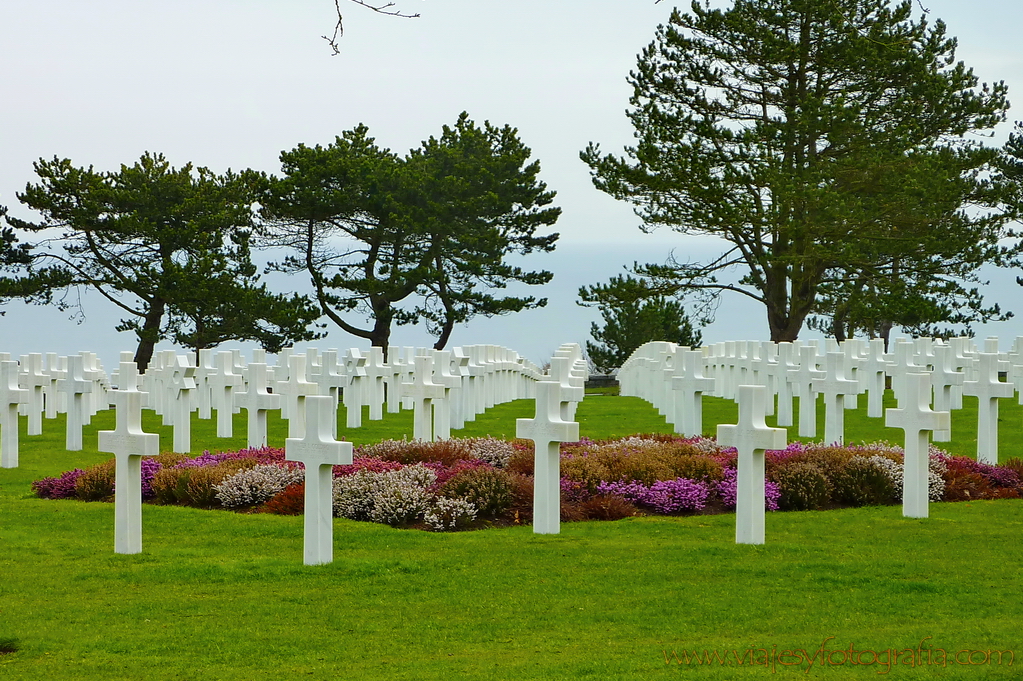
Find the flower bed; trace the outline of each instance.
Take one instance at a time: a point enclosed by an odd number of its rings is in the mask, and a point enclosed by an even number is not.
[[[531,441],[472,438],[431,443],[390,440],[356,449],[352,464],[334,467],[333,506],[336,517],[439,531],[530,522],[532,513],[533,457]],[[736,452],[709,439],[649,434],[608,441],[583,440],[561,445],[562,520],[613,519],[645,514],[689,514],[727,512],[736,504]],[[301,514],[304,472],[300,464],[286,461],[283,449],[264,448],[199,455],[162,454],[142,461],[143,498],[154,503],[287,514]],[[783,450],[767,452],[765,498],[767,510],[803,510],[899,503],[902,495],[902,449],[883,442],[844,447],[794,443]],[[1023,461],[1017,458],[996,467],[949,454],[931,446],[929,487],[931,501],[1019,498],[1023,492]],[[32,483],[36,495],[48,499],[113,500],[114,468],[112,460],[84,470],[77,469]]]

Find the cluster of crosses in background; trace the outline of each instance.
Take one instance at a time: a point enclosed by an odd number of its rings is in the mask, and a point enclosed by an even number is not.
[[[1017,337],[1008,352],[999,353],[999,338],[986,338],[982,352],[970,338],[896,340],[890,354],[884,352],[884,340],[847,340],[840,344],[832,339],[822,349],[818,343],[730,341],[696,350],[666,342],[651,342],[637,349],[618,372],[622,394],[640,397],[652,403],[682,435],[700,435],[702,420],[702,398],[704,394],[738,401],[739,424],[718,426],[718,443],[737,447],[737,543],[764,543],[764,451],[785,448],[786,430],[766,427],[765,416],[776,415],[778,426],[793,426],[793,397],[799,397],[799,436],[816,438],[818,397],[822,395],[825,405],[825,443],[844,442],[844,409],[856,409],[859,395],[867,393],[867,414],[905,432],[903,516],[918,518],[928,517],[928,445],[931,433],[936,441],[951,440],[951,409],[961,409],[963,395],[978,397],[977,459],[996,465],[998,448],[998,398],[1010,398],[1018,391],[1023,405],[1023,337]],[[899,407],[882,411],[882,397],[889,377]],[[1005,373],[1012,382],[1001,382],[1000,373]]]
[[[536,496],[542,509],[534,515],[536,532],[558,533],[560,520],[558,443],[579,439],[574,404],[582,400],[587,367],[578,344],[565,344],[555,353],[547,373],[507,348],[491,345],[465,346],[451,351],[390,347],[386,360],[381,348],[373,347],[367,354],[353,347],[340,357],[338,351],[309,349],[304,355],[286,349],[272,367],[261,350],[246,364],[240,351],[200,351],[197,362],[172,350],[158,353],[146,374],[140,375],[130,353],[122,353],[118,370],[108,377],[94,353],[67,356],[31,354],[16,362],[0,352],[0,434],[3,468],[18,466],[18,411],[28,417],[28,435],[42,434],[42,417],[66,413],[66,449],[82,450],[82,429],[100,409],[116,408],[116,430],[99,432],[99,450],[116,455],[115,553],[141,552],[141,457],[159,454],[159,436],[142,431],[141,409],[153,409],[173,431],[173,452],[190,453],[192,412],[207,420],[216,412],[218,437],[233,437],[233,414],[247,409],[249,448],[267,445],[266,412],[279,409],[289,428],[285,448],[287,458],[305,467],[305,564],[324,564],[332,561],[331,466],[352,462],[352,443],[336,441],[338,404],[345,404],[348,428],[361,428],[364,405],[371,421],[383,419],[385,410],[395,414],[403,408],[414,410],[412,438],[428,441],[444,439],[493,405],[538,396],[537,418],[519,421],[519,436],[534,440],[538,452],[548,453],[538,465]]]
[[[116,456],[115,553],[141,552],[141,457],[159,453],[159,436],[141,431],[141,409],[151,408],[173,427],[174,452],[189,453],[191,413],[208,420],[216,410],[218,437],[232,437],[232,414],[247,409],[249,447],[266,445],[266,412],[278,409],[289,424],[286,457],[305,466],[305,564],[322,564],[332,561],[331,466],[352,462],[352,443],[337,441],[337,405],[345,404],[348,428],[360,427],[364,405],[372,421],[405,408],[414,410],[413,439],[440,440],[495,404],[522,398],[535,398],[536,417],[516,421],[516,436],[534,441],[535,452],[534,533],[555,534],[560,531],[560,443],[579,440],[574,408],[583,399],[586,363],[577,344],[565,344],[555,353],[547,373],[502,346],[480,345],[445,351],[390,347],[386,361],[382,349],[295,353],[286,349],[272,367],[259,350],[247,364],[239,351],[200,352],[197,363],[172,351],[162,352],[142,377],[126,352],[116,373],[108,377],[92,352],[67,357],[26,355],[19,364],[0,352],[0,445],[3,467],[17,467],[18,410],[27,416],[29,436],[42,433],[42,418],[66,412],[66,447],[73,451],[82,449],[82,428],[98,410],[116,406],[116,430],[99,432],[99,449]],[[981,352],[969,339],[896,341],[891,354],[884,353],[883,341],[850,340],[820,348],[817,343],[727,342],[696,350],[664,342],[651,342],[638,349],[618,372],[622,393],[648,399],[682,435],[700,435],[704,393],[738,401],[738,424],[718,426],[718,443],[737,448],[736,543],[765,543],[765,451],[786,447],[787,430],[766,426],[765,417],[776,412],[779,426],[793,426],[793,397],[799,397],[799,436],[815,437],[817,396],[825,400],[825,441],[842,443],[844,432],[843,410],[856,407],[858,394],[868,394],[868,417],[885,417],[888,426],[905,430],[903,516],[928,517],[928,436],[943,442],[951,437],[950,409],[961,408],[963,394],[979,397],[978,460],[997,464],[997,400],[1023,391],[1023,339],[1019,337],[1007,353],[999,353],[998,339],[987,339]],[[886,379],[890,377],[899,408],[881,411]],[[1000,382],[1000,372],[1006,373],[1014,383]]]

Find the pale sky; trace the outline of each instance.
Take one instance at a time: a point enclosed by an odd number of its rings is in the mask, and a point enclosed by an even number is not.
[[[279,173],[278,154],[299,144],[330,144],[336,135],[363,122],[381,145],[404,154],[466,110],[474,120],[517,127],[564,212],[554,229],[562,234],[556,253],[530,257],[526,264],[555,272],[554,282],[535,293],[551,299],[548,308],[492,320],[479,319],[456,329],[449,345],[498,342],[540,363],[563,342],[584,342],[597,312],[575,306],[577,287],[603,281],[634,261],[661,262],[672,247],[680,253],[705,253],[709,244],[667,231],[643,235],[630,207],[594,189],[578,153],[591,140],[616,153],[633,138],[625,113],[631,91],[625,77],[672,7],[652,0],[474,0],[399,0],[399,9],[422,14],[418,19],[388,18],[342,1],[346,32],[335,57],[320,35],[332,33],[334,6],[332,0],[90,0],[35,0],[0,3],[0,201],[15,217],[34,218],[14,196],[35,178],[32,161],[57,156],[103,171],[134,163],[144,151],[162,152],[175,167],[190,161],[216,171],[249,168]],[[960,42],[958,56],[985,81],[1006,80],[1011,100],[1023,101],[1023,50],[1017,42],[1023,7],[1019,0],[924,0],[931,18],[942,18]],[[109,304],[91,295],[86,301],[87,322],[77,326],[58,311],[10,303],[0,321],[0,352],[99,352],[109,370],[120,349],[135,349],[134,334],[113,332],[118,315]],[[735,295],[723,298],[716,323],[704,331],[705,342],[768,338],[764,309]],[[985,299],[1015,310],[1021,318],[979,329],[978,336],[1001,335],[1004,344],[1023,331],[1023,290],[1014,284],[1015,273],[995,272]],[[391,338],[404,346],[433,344],[420,327],[399,327]],[[313,346],[343,348],[368,343],[338,331]],[[272,279],[275,288],[304,290],[304,280]],[[1002,142],[1012,126],[1006,123],[995,139]],[[1023,119],[1022,109],[1010,111],[1010,119]]]

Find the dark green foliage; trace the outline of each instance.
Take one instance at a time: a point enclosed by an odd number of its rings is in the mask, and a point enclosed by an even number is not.
[[[299,147],[281,154],[284,177],[264,178],[259,200],[267,227],[266,243],[291,249],[294,253],[274,265],[282,271],[308,274],[323,313],[347,332],[386,348],[392,324],[426,323],[428,330],[438,337],[436,348],[444,347],[454,326],[476,315],[492,316],[545,305],[546,299],[492,295],[488,290],[503,288],[510,282],[542,286],[554,276],[548,271],[527,271],[505,262],[506,254],[552,251],[558,234],[537,236],[536,229],[555,223],[561,210],[550,205],[554,196],[538,178],[539,162],[528,163],[531,151],[521,143],[513,127],[478,126],[463,112],[454,125],[402,157],[377,146],[364,125],[345,132],[329,146]],[[372,318],[372,327],[363,328],[354,324],[353,315]]]
[[[667,341],[687,347],[699,347],[702,343],[702,334],[695,330],[681,303],[658,294],[650,288],[646,281],[628,276],[612,277],[609,283],[579,288],[580,305],[597,307],[603,319],[603,326],[591,323],[591,334],[596,342],[586,342],[587,355],[599,372],[606,373],[621,366],[638,347],[650,341]]]
[[[834,498],[840,503],[856,507],[870,505],[887,505],[895,502],[896,488],[887,474],[864,457],[854,457],[847,462],[832,480],[834,485]]]
[[[780,510],[811,510],[824,508],[831,500],[833,486],[819,466],[809,462],[795,462],[775,470],[772,480],[779,485],[781,494],[778,502]]]
[[[683,234],[720,237],[728,243],[722,254],[702,262],[672,256],[666,264],[635,267],[658,291],[701,294],[709,312],[722,291],[739,292],[765,305],[772,341],[794,340],[809,314],[821,314],[823,326],[878,333],[895,322],[928,329],[932,325],[998,317],[998,310],[985,310],[970,283],[983,263],[1013,261],[1017,249],[998,244],[1007,235],[998,192],[986,180],[998,153],[977,139],[1003,120],[1008,106],[1004,82],[981,86],[973,72],[955,60],[956,41],[946,35],[943,22],[913,21],[911,0],[893,6],[886,0],[738,0],[724,10],[694,1],[689,14],[676,10],[642,54],[629,80],[634,89],[629,114],[638,141],[620,157],[605,154],[593,143],[582,153],[598,188],[634,205],[646,231],[664,225]]]
[[[11,654],[17,652],[20,648],[20,642],[18,638],[7,636],[0,636],[0,655],[7,654]]]
[[[188,164],[176,170],[161,155],[144,154],[133,167],[123,166],[116,173],[76,167],[67,159],[40,160],[33,165],[41,183],[27,186],[18,198],[45,218],[37,224],[11,219],[13,226],[31,232],[60,228],[62,249],[36,254],[35,262],[65,275],[59,286],[83,286],[95,288],[126,314],[117,329],[134,331],[139,341],[135,359],[142,371],[149,365],[155,343],[165,338],[198,350],[228,340],[256,340],[272,353],[294,342],[320,337],[308,328],[320,314],[304,297],[273,295],[262,285],[249,253],[253,196],[247,181],[231,172],[219,176]]]
[[[503,514],[512,506],[514,499],[514,487],[511,475],[505,471],[491,468],[475,468],[460,472],[445,483],[439,490],[440,495],[453,498],[460,498],[472,503],[476,506],[479,518],[495,518]]]

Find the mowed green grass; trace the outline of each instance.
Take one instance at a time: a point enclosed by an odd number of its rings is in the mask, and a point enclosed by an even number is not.
[[[0,639],[18,638],[19,652],[0,656],[0,679],[557,679],[786,678],[867,679],[887,670],[879,665],[807,666],[736,666],[729,650],[746,660],[790,649],[817,650],[826,639],[828,652],[853,646],[861,663],[888,649],[923,649],[914,661],[938,661],[937,651],[1011,650],[1021,656],[1023,500],[931,505],[930,519],[904,519],[898,506],[837,511],[768,514],[766,546],[736,546],[733,515],[635,518],[617,522],[563,524],[560,536],[537,536],[527,527],[438,535],[336,519],[334,563],[313,568],[302,566],[302,519],[145,505],[143,553],[132,557],[113,554],[113,505],[35,499],[28,488],[32,480],[110,458],[96,451],[96,430],[113,428],[112,412],[103,412],[87,427],[84,452],[64,452],[62,422],[44,422],[44,435],[28,438],[22,424],[20,468],[0,470]],[[577,408],[582,435],[597,438],[640,432],[671,432],[664,419],[638,398],[594,396]],[[906,667],[906,653],[890,672],[903,678],[1015,679],[1023,662],[1004,654],[1000,665],[975,652],[973,665]],[[530,401],[497,406],[458,434],[512,437],[515,417],[532,416]],[[244,413],[235,419],[236,439],[217,439],[213,421],[193,421],[194,451],[236,449],[244,444]],[[342,435],[359,444],[410,432],[412,416],[407,411]],[[1023,411],[1007,399],[1001,406],[1002,459],[1018,455]],[[847,440],[899,439],[899,431],[884,431],[877,420],[847,411]],[[735,419],[735,405],[708,397],[704,407],[705,429]],[[678,664],[671,653],[718,650],[732,661],[729,665]],[[957,413],[952,451],[969,454],[976,435],[958,424],[969,413]],[[169,449],[171,433],[149,412],[144,423]],[[270,444],[283,445],[285,423],[271,419]],[[831,652],[828,658],[837,665],[846,654]]]

